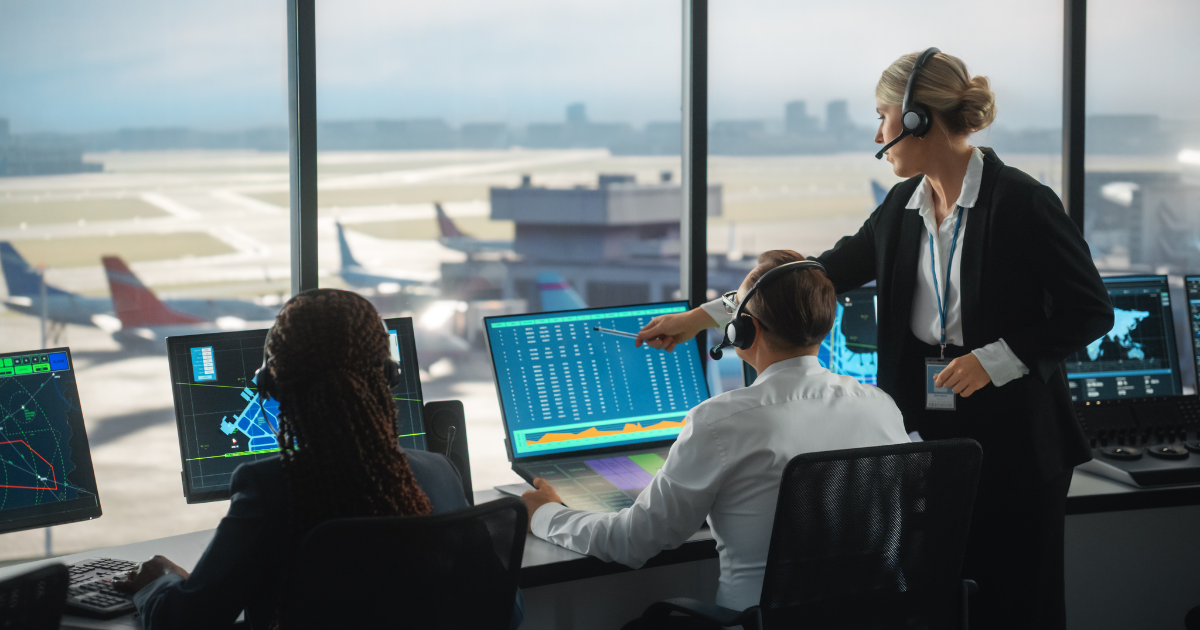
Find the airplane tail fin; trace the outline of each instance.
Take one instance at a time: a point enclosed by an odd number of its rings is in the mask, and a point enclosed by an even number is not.
[[[8,241],[0,241],[0,263],[8,290],[8,296],[38,297],[40,293],[42,280],[38,273]],[[48,295],[69,295],[66,291],[48,285],[46,289]]]
[[[354,257],[344,233],[344,229],[340,222],[335,223],[337,228],[341,259],[342,268],[355,267],[361,266]]]
[[[116,314],[125,328],[131,328],[162,325],[200,323],[204,320],[180,313],[171,309],[155,296],[136,276],[121,258],[114,256],[103,256],[102,260],[104,265]]]
[[[442,237],[451,238],[470,238],[470,236],[462,232],[448,216],[445,212],[440,203],[434,202],[435,209],[440,233]]]
[[[564,279],[559,273],[551,272],[543,272],[537,274],[536,280],[541,299],[541,307],[543,311],[554,311],[587,308],[587,303]]]
[[[870,183],[876,207],[882,205],[889,191],[881,185],[877,180],[872,179]]]

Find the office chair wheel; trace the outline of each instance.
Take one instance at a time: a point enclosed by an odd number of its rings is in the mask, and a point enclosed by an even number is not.
[[[1134,460],[1139,459],[1142,455],[1142,449],[1137,447],[1127,446],[1109,446],[1100,449],[1101,454],[1109,458],[1119,460]]]

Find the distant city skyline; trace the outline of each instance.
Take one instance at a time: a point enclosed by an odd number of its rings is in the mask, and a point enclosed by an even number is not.
[[[387,3],[374,0],[318,0],[318,113],[321,120],[440,118],[453,125],[489,120],[517,126],[559,119],[566,102],[587,102],[591,119],[636,124],[680,118],[681,2],[616,0],[601,5],[534,0],[506,2]],[[234,129],[287,124],[284,5],[216,0],[162,4],[148,0],[7,0],[0,9],[0,115],[10,119],[15,133],[100,131],[131,127]],[[782,119],[781,103],[802,98],[817,112],[831,100],[846,99],[849,119],[859,126],[872,124],[874,85],[882,69],[899,55],[934,43],[967,61],[972,71],[991,77],[997,96],[1000,127],[1047,128],[1061,124],[1062,4],[1016,0],[1001,13],[991,3],[924,0],[916,12],[879,0],[814,5],[776,0],[713,0],[710,10],[710,120]],[[1175,0],[1132,6],[1113,0],[1089,2],[1089,113],[1154,113],[1168,119],[1196,119],[1192,104],[1200,99],[1200,82],[1189,81],[1172,68],[1200,67],[1200,50],[1191,31],[1200,20],[1200,3]]]

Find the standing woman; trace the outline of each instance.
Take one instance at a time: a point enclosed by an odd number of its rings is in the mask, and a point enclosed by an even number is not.
[[[1074,415],[1063,360],[1112,328],[1114,314],[1081,232],[1068,217],[1056,193],[1023,172],[1005,165],[991,149],[969,146],[967,136],[988,126],[995,117],[994,95],[985,76],[972,77],[960,59],[931,49],[901,57],[883,72],[875,90],[880,123],[876,136],[896,174],[909,179],[896,185],[860,229],[818,257],[839,293],[876,281],[878,286],[878,384],[898,403],[910,431],[919,431],[923,439],[973,438],[982,445],[984,458],[962,575],[980,584],[970,608],[973,628],[1065,628],[1063,557],[1064,507],[1073,467],[1090,459],[1090,451]],[[655,318],[637,339],[665,350],[729,319],[719,300],[687,313]],[[927,396],[927,386],[952,389],[954,395]]]

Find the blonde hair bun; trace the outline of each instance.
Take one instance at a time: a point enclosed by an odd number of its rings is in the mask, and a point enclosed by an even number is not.
[[[971,76],[965,63],[957,57],[940,52],[928,59],[922,68],[915,85],[914,102],[925,104],[933,111],[935,120],[940,121],[949,135],[968,135],[991,125],[996,117],[995,93],[991,90],[989,78],[982,76]],[[891,64],[882,74],[876,88],[876,98],[880,103],[901,106],[907,82],[919,53],[910,53],[901,57]]]

